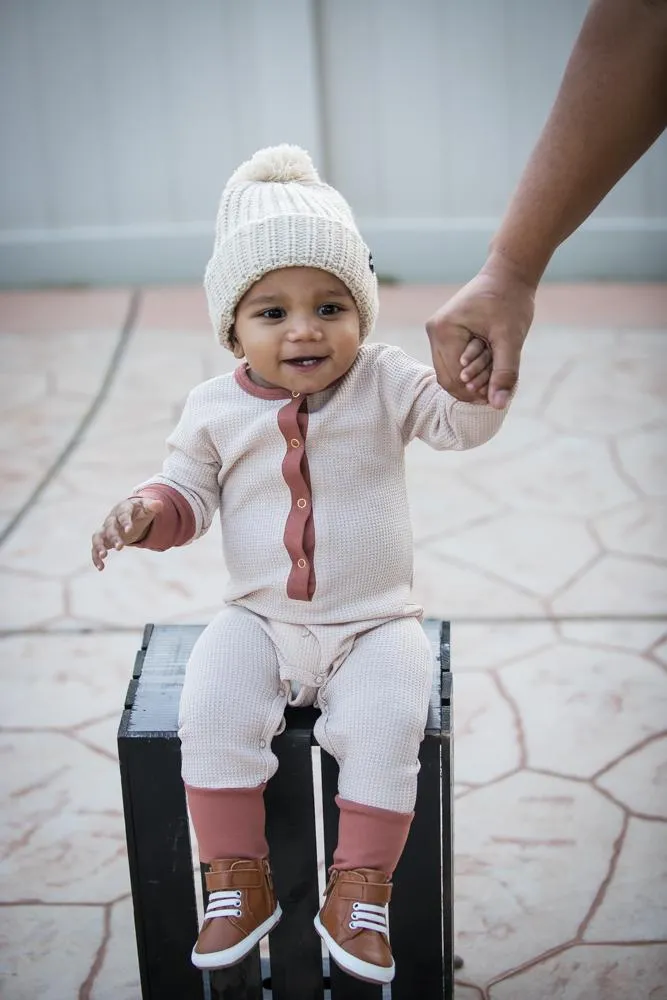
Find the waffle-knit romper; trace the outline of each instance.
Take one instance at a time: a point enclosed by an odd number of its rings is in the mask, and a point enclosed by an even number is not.
[[[192,541],[205,532],[219,508],[225,561],[229,574],[224,606],[198,639],[188,665],[180,712],[184,783],[201,789],[252,788],[268,781],[278,765],[270,741],[282,729],[285,704],[316,704],[322,711],[315,738],[340,763],[340,796],[372,807],[409,813],[415,802],[419,744],[423,737],[431,684],[432,654],[420,625],[421,609],[411,603],[412,541],[404,463],[405,446],[416,437],[437,450],[472,448],[489,440],[498,430],[506,411],[456,400],[438,385],[434,371],[393,346],[363,344],[351,369],[333,386],[311,396],[255,386],[243,364],[233,374],[211,379],[190,392],[181,420],[170,438],[162,474],[141,485],[137,493],[162,498],[165,507],[141,545],[158,550]],[[447,521],[447,472],[442,466],[442,520]]]

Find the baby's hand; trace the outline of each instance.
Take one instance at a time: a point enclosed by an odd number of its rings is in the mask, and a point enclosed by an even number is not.
[[[476,393],[482,399],[487,399],[488,385],[492,369],[492,353],[487,343],[479,338],[474,337],[469,342],[460,358],[460,362],[463,367],[459,376],[468,389]]]
[[[134,497],[122,501],[114,506],[106,518],[101,529],[93,535],[91,552],[93,564],[100,571],[104,569],[104,562],[110,549],[120,550],[127,544],[132,544],[142,539],[154,519],[163,509],[163,502],[157,499]]]

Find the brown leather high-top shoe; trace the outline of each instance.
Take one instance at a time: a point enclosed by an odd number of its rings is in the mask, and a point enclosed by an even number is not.
[[[228,860],[215,860],[210,863],[210,870],[205,876],[209,899],[200,933],[191,955],[192,962],[198,968],[207,970],[231,966],[242,960],[279,921],[282,911],[276,900],[268,860],[255,860],[232,859]]]
[[[327,945],[331,957],[343,970],[362,980],[382,984],[391,982],[395,974],[395,966],[389,941],[388,908],[393,885],[385,873],[369,869],[357,869],[349,871],[333,871],[325,892],[325,901],[315,920],[316,929]]]

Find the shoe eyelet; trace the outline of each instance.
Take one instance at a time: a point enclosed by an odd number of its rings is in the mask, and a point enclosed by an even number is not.
[[[358,910],[359,906],[358,902],[354,902],[352,908],[354,911]]]
[[[235,914],[237,918],[242,916],[242,913],[240,909],[238,910],[237,910]]]
[[[235,894],[237,898],[241,899],[241,891],[239,890],[237,890]]]
[[[353,930],[357,928],[357,923],[354,921],[350,921],[348,927]]]

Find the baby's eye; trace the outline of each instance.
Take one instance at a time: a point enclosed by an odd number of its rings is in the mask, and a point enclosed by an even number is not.
[[[341,312],[342,308],[337,304],[331,303],[327,303],[320,306],[318,310],[319,314],[325,316],[332,316],[337,314]]]
[[[262,312],[261,314],[262,318],[274,320],[284,318],[285,312],[283,308],[277,307],[273,307]]]

